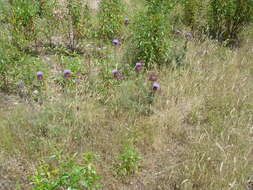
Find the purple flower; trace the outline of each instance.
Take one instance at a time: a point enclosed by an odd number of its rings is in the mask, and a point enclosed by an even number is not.
[[[137,72],[141,72],[142,68],[142,65],[144,65],[140,62],[139,62],[135,64],[135,71]]]
[[[141,67],[143,64],[141,62],[137,62],[135,66],[136,67]]]
[[[189,32],[185,34],[185,37],[188,39],[192,39],[193,37],[192,33]]]
[[[71,71],[68,69],[64,69],[64,78],[70,78],[71,76]]]
[[[39,81],[43,80],[43,72],[39,71],[38,73],[37,71],[37,80],[39,80]]]
[[[156,82],[155,81],[152,85],[152,89],[153,91],[157,91],[160,87],[160,84]]]
[[[114,69],[111,71],[115,78],[116,76],[117,78],[118,70],[117,69]]]
[[[116,69],[114,69],[111,71],[113,74],[118,73],[118,70]]]
[[[129,24],[129,19],[127,18],[124,19],[124,23],[125,25]]]
[[[117,73],[116,76],[117,79],[120,79],[124,77],[124,75],[119,73]]]
[[[119,40],[115,39],[113,40],[112,41],[112,42],[114,45],[118,45],[119,44]]]
[[[124,77],[122,73],[121,75],[117,69],[114,69],[111,71],[115,78],[119,79]]]

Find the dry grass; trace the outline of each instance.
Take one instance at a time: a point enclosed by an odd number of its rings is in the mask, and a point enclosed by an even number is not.
[[[241,47],[233,50],[222,47],[212,41],[207,40],[202,43],[194,41],[190,42],[186,57],[186,64],[180,67],[165,67],[158,70],[161,89],[156,95],[153,104],[149,105],[144,100],[145,88],[141,89],[138,84],[143,81],[144,87],[148,85],[146,73],[136,78],[131,76],[127,81],[114,85],[114,80],[103,86],[112,85],[105,91],[94,91],[94,85],[100,85],[104,82],[97,73],[97,59],[94,64],[86,64],[87,78],[71,93],[62,93],[59,86],[48,82],[47,98],[42,105],[30,104],[21,100],[14,96],[10,99],[0,98],[0,184],[5,183],[11,189],[31,189],[28,176],[33,175],[38,159],[54,154],[58,149],[67,154],[90,152],[100,155],[96,165],[98,172],[102,177],[101,182],[104,190],[250,190],[249,181],[253,174],[252,161],[253,109],[253,40],[247,36],[252,36],[252,30],[244,31],[244,40]],[[125,144],[132,144],[142,156],[140,170],[132,175],[123,177],[115,175],[114,166],[117,161],[117,156]],[[44,63],[52,66],[49,73],[54,76],[62,69],[59,62],[53,55],[50,59],[46,57],[42,58]],[[133,6],[133,1],[129,1],[129,6]],[[124,53],[119,50],[119,58]],[[83,62],[88,62],[85,58]],[[102,81],[97,83],[93,81]]]
[[[161,69],[159,73],[162,89],[157,95],[154,103],[151,107],[152,115],[145,115],[138,113],[134,106],[123,109],[119,106],[102,105],[93,97],[89,95],[54,96],[52,91],[54,99],[39,106],[31,107],[25,103],[10,107],[1,109],[0,137],[1,151],[1,175],[16,182],[19,188],[27,189],[27,176],[32,174],[37,159],[55,152],[55,148],[63,150],[67,153],[82,152],[93,152],[100,155],[100,159],[97,164],[98,170],[102,177],[103,189],[158,189],[171,190],[208,189],[212,190],[223,189],[239,189],[246,190],[248,181],[252,173],[252,132],[253,88],[252,83],[253,79],[252,50],[250,41],[238,50],[231,50],[220,47],[212,42],[208,41],[204,43],[191,42],[187,57],[187,65],[178,69],[170,68]],[[122,145],[132,142],[142,155],[141,170],[132,176],[123,178],[115,176],[112,168],[115,162],[116,155],[120,152]],[[109,93],[110,101],[117,99],[119,105],[128,101],[127,97],[122,99],[118,98],[125,95],[120,87],[115,87]],[[131,90],[133,83],[131,81],[125,84]],[[199,55],[201,50],[205,50],[205,54]]]

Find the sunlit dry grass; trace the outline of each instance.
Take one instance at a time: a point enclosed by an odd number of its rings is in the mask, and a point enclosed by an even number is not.
[[[141,101],[143,91],[136,86],[141,80],[148,88],[149,84],[145,75],[140,79],[131,78],[108,91],[105,95],[109,102],[100,103],[98,96],[87,93],[88,83],[83,85],[84,90],[79,87],[76,93],[55,96],[52,90],[53,101],[46,102],[40,106],[31,107],[25,103],[10,107],[1,109],[0,137],[2,170],[0,175],[8,176],[23,186],[28,183],[27,176],[31,175],[38,158],[52,154],[57,149],[62,149],[65,153],[84,152],[93,152],[100,155],[97,165],[98,170],[102,177],[103,189],[164,189],[168,190],[183,189],[187,190],[192,189],[239,189],[246,190],[249,179],[252,175],[252,144],[253,88],[252,84],[253,78],[252,51],[250,44],[245,43],[241,49],[233,50],[221,47],[210,41],[199,44],[195,42],[190,43],[185,65],[178,68],[163,68],[158,71],[161,89],[156,95],[152,106]],[[129,143],[134,145],[142,155],[141,168],[135,175],[121,179],[114,175],[113,165],[116,161],[116,155],[120,152],[123,145]],[[9,161],[14,165],[9,169]],[[24,166],[24,172],[20,172]]]

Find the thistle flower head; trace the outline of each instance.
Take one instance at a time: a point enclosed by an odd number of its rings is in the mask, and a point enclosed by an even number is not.
[[[124,23],[125,25],[129,24],[129,19],[127,18],[124,19]]]
[[[116,69],[114,69],[111,71],[113,74],[118,73],[118,70]]]
[[[141,72],[142,68],[142,65],[144,65],[140,62],[139,62],[135,64],[135,71],[137,72]]]
[[[38,73],[37,71],[37,76],[42,75],[43,75],[43,72],[39,71]]]
[[[157,91],[160,87],[160,84],[156,82],[155,81],[152,85],[152,87],[153,91]]]
[[[70,78],[71,76],[71,71],[68,69],[64,69],[63,73],[64,71],[64,78]]]
[[[119,44],[119,40],[115,39],[113,40],[112,41],[112,42],[114,45],[118,45]]]
[[[38,73],[37,71],[37,80],[39,80],[39,81],[43,80],[43,72],[39,71]]]
[[[141,67],[143,64],[141,62],[137,62],[135,65],[135,67]]]
[[[124,77],[124,75],[119,73],[117,73],[116,76],[117,79],[120,79]]]

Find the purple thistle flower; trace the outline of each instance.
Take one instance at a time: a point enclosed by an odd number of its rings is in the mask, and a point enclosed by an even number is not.
[[[144,65],[140,62],[139,62],[135,64],[135,71],[137,72],[141,72],[142,68],[142,65]]]
[[[124,23],[125,25],[129,24],[129,19],[127,18],[124,19]]]
[[[135,65],[135,67],[141,67],[143,64],[141,62],[137,62]]]
[[[68,69],[64,69],[64,78],[70,78],[71,76],[71,71]]]
[[[112,41],[112,42],[114,45],[118,45],[119,44],[119,40],[115,39],[113,40]]]
[[[120,79],[124,77],[124,75],[119,73],[117,73],[116,76],[117,79]]]
[[[39,81],[43,80],[43,72],[39,71],[38,73],[37,71],[37,80],[39,80]]]
[[[160,87],[160,84],[156,82],[155,81],[152,85],[152,89],[153,91],[157,91]]]
[[[118,71],[117,69],[114,69],[111,71],[115,78],[117,77]]]
[[[189,32],[185,34],[185,37],[188,39],[192,39],[193,37],[192,33]]]
[[[116,69],[114,69],[111,71],[113,74],[118,73],[118,70]]]

